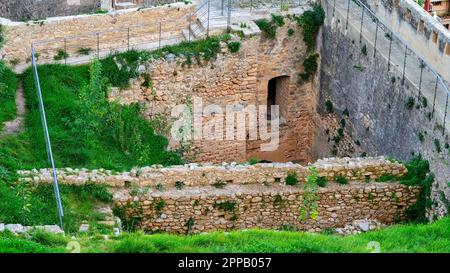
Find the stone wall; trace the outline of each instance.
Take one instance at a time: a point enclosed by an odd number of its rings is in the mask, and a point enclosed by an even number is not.
[[[450,189],[448,185],[450,178],[450,150],[448,149],[449,137],[448,130],[442,135],[442,117],[438,116],[436,108],[434,117],[429,116],[433,106],[433,97],[429,98],[426,106],[417,100],[419,92],[416,85],[406,79],[403,85],[401,71],[393,68],[387,73],[387,60],[379,52],[373,58],[373,47],[365,41],[361,44],[357,42],[359,38],[359,24],[355,29],[351,23],[345,32],[345,17],[337,17],[340,13],[336,12],[336,18],[331,18],[330,13],[320,35],[320,43],[321,62],[318,101],[322,102],[319,106],[319,111],[322,115],[326,115],[325,104],[326,99],[332,101],[336,113],[342,117],[345,110],[349,112],[348,122],[351,126],[353,139],[361,143],[361,148],[370,156],[381,154],[407,161],[414,155],[420,154],[430,162],[430,166],[436,177],[432,193],[435,208],[434,212],[436,216],[442,216],[446,213],[445,200],[450,200]],[[413,109],[408,109],[406,105],[409,98],[413,98],[415,102]],[[369,55],[363,54],[361,48],[362,44],[367,44]],[[423,86],[422,93],[429,91],[434,85]],[[445,101],[445,97],[437,97],[440,102]],[[365,70],[357,69],[361,67]]]
[[[132,219],[138,223],[137,228],[150,232],[161,231],[180,233],[186,232],[186,227],[190,225],[190,231],[194,233],[208,231],[256,228],[274,229],[285,228],[296,228],[302,230],[318,231],[328,228],[343,227],[354,220],[371,219],[387,224],[404,219],[404,210],[416,201],[419,188],[405,186],[393,181],[387,183],[373,182],[381,176],[402,177],[407,171],[403,165],[380,157],[375,158],[332,158],[320,160],[308,167],[315,167],[320,177],[327,177],[328,182],[326,187],[317,189],[318,217],[314,220],[299,221],[299,212],[304,192],[303,187],[310,172],[307,167],[291,163],[250,164],[238,165],[234,164],[212,165],[189,164],[184,166],[174,166],[166,168],[156,166],[136,169],[129,172],[119,173],[103,170],[58,169],[58,177],[60,184],[80,185],[92,183],[112,186],[116,211],[126,224]],[[50,170],[19,171],[20,181],[32,183],[52,183]],[[293,173],[297,175],[299,183],[293,186],[285,184],[287,175]],[[349,185],[340,185],[333,181],[340,175],[349,181]]]
[[[91,13],[101,8],[101,0],[19,0],[2,0],[0,8],[0,16],[15,21],[31,20],[44,19],[48,17],[62,16],[75,15],[85,13]]]
[[[246,164],[226,163],[220,165],[191,163],[186,165],[166,167],[156,166],[134,169],[129,172],[115,172],[101,169],[97,170],[77,169],[66,168],[57,170],[57,176],[60,183],[72,185],[84,185],[89,183],[104,184],[113,187],[154,187],[160,184],[166,188],[174,188],[177,182],[182,182],[186,186],[210,186],[220,181],[229,184],[258,184],[262,185],[269,184],[284,183],[289,172],[296,172],[299,182],[305,182],[309,172],[308,167],[292,163],[261,163],[253,165]],[[403,176],[407,171],[403,164],[388,160],[383,157],[375,157],[373,158],[336,158],[322,159],[311,165],[318,171],[319,176],[327,177],[330,182],[340,175],[350,181],[366,181],[374,180],[385,174],[391,174],[397,176]],[[42,170],[19,171],[20,181],[34,183],[52,183],[52,175],[50,169],[40,169]]]
[[[235,38],[242,44],[238,53],[230,53],[226,44],[222,43],[222,49],[216,59],[199,64],[193,59],[191,65],[187,65],[184,58],[169,56],[162,60],[153,60],[145,65],[143,74],[150,74],[153,84],[152,88],[143,88],[144,77],[135,80],[127,90],[113,90],[110,95],[110,99],[126,104],[137,102],[146,104],[145,116],[149,118],[162,113],[168,114],[174,106],[201,97],[204,106],[211,104],[219,105],[223,108],[235,104],[259,106],[267,104],[269,79],[281,77],[277,90],[282,117],[280,148],[272,152],[260,152],[260,145],[265,142],[260,140],[196,140],[189,148],[197,155],[190,159],[196,162],[204,162],[245,161],[251,157],[278,162],[296,161],[305,163],[313,159],[311,148],[315,131],[314,118],[315,108],[313,87],[311,82],[302,83],[299,79],[299,72],[303,70],[302,64],[307,55],[301,32],[295,22],[286,19],[286,25],[278,29],[275,40],[264,38],[259,31],[244,39]],[[287,36],[288,28],[296,29],[296,35]],[[171,148],[177,147],[178,143],[171,141]],[[207,120],[209,116],[202,116]]]
[[[137,221],[137,228],[149,232],[158,232],[185,233],[189,231],[193,233],[254,228],[265,229],[280,229],[284,228],[313,231],[321,231],[328,228],[339,228],[351,223],[355,220],[364,219],[376,220],[384,224],[391,224],[404,219],[404,212],[406,208],[415,203],[418,189],[402,185],[395,182],[368,184],[364,182],[353,182],[346,186],[334,185],[319,189],[318,193],[317,210],[318,214],[317,218],[300,221],[299,216],[299,209],[302,205],[304,192],[300,186],[272,185],[229,185],[222,189],[209,186],[205,187],[192,187],[179,190],[170,190],[161,192],[151,189],[143,194],[122,190],[114,195],[117,208],[122,208],[125,220],[128,216]]]
[[[76,57],[80,48],[88,48],[95,52],[98,48],[104,55],[120,49],[126,49],[130,35],[130,45],[144,45],[150,43],[158,43],[159,35],[159,22],[161,22],[161,39],[180,37],[183,29],[188,28],[188,16],[195,11],[195,4],[176,3],[169,6],[164,6],[142,9],[132,9],[112,12],[105,14],[84,15],[52,18],[43,21],[33,22],[14,22],[0,18],[0,24],[3,25],[6,42],[0,53],[0,57],[10,61],[19,61],[19,65],[30,63],[31,45],[33,43],[38,54],[40,62],[52,61],[58,50],[67,49],[67,53],[72,57]]]
[[[410,0],[384,0],[378,1],[368,0],[364,0],[373,11],[399,36],[411,47],[422,56],[426,62],[430,64],[445,80],[450,81],[450,46],[450,31],[443,26],[414,1]]]

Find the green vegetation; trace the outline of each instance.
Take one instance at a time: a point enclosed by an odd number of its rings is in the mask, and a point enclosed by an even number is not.
[[[83,48],[79,48],[77,51],[78,54],[81,55],[91,55],[89,54],[93,51],[92,50],[91,48],[87,48],[81,47]]]
[[[62,49],[58,49],[57,53],[54,57],[55,62],[56,61],[59,61],[65,59],[66,59],[70,56],[69,55],[66,51]]]
[[[271,39],[275,38],[276,34],[277,27],[281,27],[285,24],[283,16],[272,14],[271,17],[272,15],[271,21],[270,21],[266,19],[260,19],[255,21],[256,24],[260,29],[263,33],[265,37]]]
[[[310,219],[315,220],[318,216],[318,204],[317,202],[321,199],[317,196],[318,186],[317,182],[318,178],[318,170],[314,167],[309,167],[310,175],[308,175],[307,180],[303,188],[304,192],[302,199],[302,204],[299,208],[299,220],[304,221]]]
[[[367,45],[366,47],[365,43],[361,49],[362,55],[363,53],[366,57],[367,55]]]
[[[443,150],[441,148],[441,144],[439,140],[440,139],[435,139],[434,142],[435,148],[437,153],[439,153]]]
[[[286,178],[286,184],[289,185],[293,186],[297,184],[298,184],[298,180],[297,173],[294,171],[289,171]]]
[[[303,39],[309,50],[314,49],[316,36],[320,28],[323,24],[325,19],[325,13],[323,9],[319,4],[315,4],[312,10],[305,11],[300,17],[296,17],[297,22],[299,26],[303,27]]]
[[[5,41],[4,34],[4,28],[2,24],[0,24],[0,50],[3,46]]]
[[[315,53],[317,54],[312,54],[305,59],[303,63],[304,71],[305,72],[300,73],[300,76],[303,81],[305,81],[309,80],[312,75],[317,71],[318,65],[317,60],[319,56],[319,54]]]
[[[326,187],[326,186],[328,182],[328,181],[327,177],[321,176],[317,178],[317,185],[320,187]]]
[[[415,99],[412,97],[408,97],[407,102],[406,100],[405,106],[408,110],[412,110],[414,107],[415,103]]]
[[[6,66],[3,62],[0,62],[0,107],[1,111],[0,112],[0,130],[2,130],[4,122],[10,120],[14,119],[16,115],[16,111],[15,96],[18,83],[18,80],[15,74],[8,68]]]
[[[334,108],[333,104],[331,100],[327,100],[325,103],[325,105],[327,113],[332,113],[334,112]]]
[[[188,252],[193,253],[227,253],[231,252],[252,253],[274,252],[279,253],[320,253],[351,252],[372,252],[367,243],[374,241],[379,242],[383,253],[390,252],[437,252],[446,253],[450,252],[450,218],[444,218],[431,224],[426,225],[418,224],[398,225],[376,231],[350,236],[343,236],[290,231],[251,230],[247,231],[218,232],[196,235],[183,236],[163,234],[146,235],[142,233],[126,233],[120,236],[112,236],[107,242],[100,237],[78,237],[82,252],[96,253],[101,252],[126,253],[159,253],[163,252],[180,253]],[[9,234],[1,234],[0,239],[0,252],[66,252],[66,243],[59,234],[60,239],[46,240],[40,243],[38,239],[25,240]]]
[[[250,165],[254,165],[259,163],[260,161],[260,160],[254,157],[251,157],[248,162]]]
[[[396,181],[399,179],[396,176],[391,174],[386,173],[375,179],[376,182],[385,182],[392,181]]]
[[[226,201],[222,202],[214,204],[214,207],[217,209],[222,210],[226,212],[231,212],[235,210],[237,205],[236,202],[230,201]]]
[[[229,51],[232,53],[238,52],[240,50],[241,44],[241,43],[236,41],[234,42],[229,42],[227,46],[228,46]]]
[[[419,223],[425,223],[428,221],[426,215],[427,209],[431,207],[432,203],[431,198],[431,190],[432,184],[434,180],[434,175],[430,173],[429,162],[425,160],[419,155],[411,159],[406,165],[408,172],[406,176],[402,178],[400,182],[403,184],[413,186],[419,186],[421,190],[416,203],[408,208],[406,211],[407,217],[410,222]]]
[[[289,27],[287,34],[288,32],[288,36],[290,37],[293,36],[295,32],[294,29],[290,28]]]
[[[344,185],[348,184],[348,179],[345,177],[341,175],[337,175],[334,177],[334,181],[339,184]]]

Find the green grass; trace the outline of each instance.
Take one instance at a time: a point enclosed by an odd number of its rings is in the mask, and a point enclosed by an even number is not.
[[[188,236],[163,234],[146,235],[142,233],[127,233],[117,237],[112,237],[107,242],[98,236],[90,237],[81,237],[77,240],[81,245],[81,252],[146,253],[152,253],[156,252],[173,253],[187,252],[196,253],[227,253],[231,252],[252,253],[305,253],[368,252],[372,251],[368,247],[368,242],[379,242],[382,252],[450,252],[450,218],[444,218],[431,224],[426,225],[422,224],[398,225],[376,231],[344,237],[338,235],[316,234],[304,232],[259,230],[237,231],[227,233],[219,232]],[[64,250],[66,241],[60,238],[48,238],[42,234],[38,237],[33,236],[30,242],[19,238],[17,246],[28,245],[34,246],[30,251],[40,250],[49,252],[54,251],[59,252]],[[11,249],[18,251],[29,252],[28,248],[16,249],[10,247],[9,239],[0,236],[0,252],[7,252]]]
[[[15,95],[18,82],[18,80],[16,76],[10,69],[5,66],[3,62],[0,62],[0,130],[2,130],[4,122],[14,119],[16,115]]]

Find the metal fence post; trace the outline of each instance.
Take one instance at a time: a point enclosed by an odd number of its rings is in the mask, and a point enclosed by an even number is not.
[[[250,0],[250,12],[252,12],[253,6],[253,0]]]
[[[97,33],[96,36],[97,34],[97,58],[100,58],[100,43],[99,39],[100,41],[99,36],[101,34]]]
[[[190,43],[191,39],[191,25],[192,17],[193,15],[191,14],[188,21],[189,22],[188,29],[188,40]]]
[[[347,10],[346,19],[346,29],[345,27],[346,31],[348,29],[349,13],[350,4],[350,0],[348,0]]]
[[[421,96],[421,89],[423,74],[423,70],[425,66],[424,62],[421,60],[420,68],[421,68],[419,80],[419,85],[418,90],[419,100]]]
[[[333,8],[332,17],[334,17],[335,16],[335,12],[336,0],[334,0],[333,3]]]
[[[389,35],[389,39],[390,41],[389,46],[388,61],[388,73],[390,70],[390,61],[391,55],[392,43],[393,37],[392,39],[392,34],[393,36],[392,31]]]
[[[405,80],[405,75],[406,63],[408,50],[408,46],[406,44],[405,49],[404,62],[403,66],[402,79],[402,85],[404,84]]]
[[[365,10],[363,6],[362,8],[362,14],[361,18],[360,31],[359,43],[361,44],[362,40],[362,31],[364,18],[364,14]]]
[[[435,107],[436,98],[437,94],[438,79],[438,75],[436,78],[434,92],[433,106],[432,109],[432,117],[434,117]]]
[[[210,23],[210,2],[211,4],[210,0],[206,0],[208,1],[207,10],[208,8],[207,15],[207,37],[209,37]]]
[[[163,23],[159,22],[159,40],[158,38],[159,42],[158,45],[158,49],[162,48],[161,47],[161,42],[162,28],[162,24]]]
[[[230,32],[231,28],[230,30],[231,20],[231,0],[228,0],[228,9],[227,13],[228,11],[227,18],[227,32]]]
[[[379,26],[378,19],[376,19],[376,30],[375,35],[374,46],[374,50],[373,57],[375,57],[376,52],[377,40],[378,26]]]
[[[442,135],[444,136],[445,135],[446,121],[448,109],[449,93],[447,93],[446,100],[445,112],[444,116],[443,127]]]
[[[130,27],[128,27],[127,32],[127,48],[129,52],[130,50]]]
[[[226,0],[221,0],[221,16],[224,16],[224,1]]]
[[[68,39],[64,38],[64,61],[66,66],[67,64],[67,54],[68,56],[67,51],[67,40]]]

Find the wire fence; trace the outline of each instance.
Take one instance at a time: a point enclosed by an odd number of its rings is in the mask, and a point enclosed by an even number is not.
[[[403,85],[407,82],[409,86],[414,87],[417,92],[415,101],[423,106],[431,107],[427,114],[428,118],[436,120],[436,129],[442,130],[442,136],[450,126],[450,120],[449,116],[450,112],[450,89],[448,83],[426,62],[422,56],[413,49],[387,25],[382,22],[372,10],[359,0],[322,0],[322,5],[326,8],[327,16],[331,16],[336,20],[341,21],[342,31],[357,38],[355,42],[358,42],[361,48],[365,47],[366,52],[374,57],[381,56],[387,60],[386,68],[386,72],[395,73],[399,76]]]

